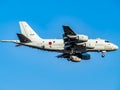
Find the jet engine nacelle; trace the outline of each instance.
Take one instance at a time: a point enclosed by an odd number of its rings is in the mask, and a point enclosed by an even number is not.
[[[86,48],[90,49],[94,49],[95,47],[95,43],[86,42],[85,44]]]
[[[78,56],[71,55],[70,58],[71,61],[76,62],[80,62],[81,58],[77,57]]]
[[[80,55],[79,58],[81,58],[83,60],[89,60],[91,58],[90,55],[91,54],[84,53]]]
[[[78,41],[83,41],[84,42],[88,41],[88,36],[84,35],[77,35],[77,38],[76,39],[80,40]]]

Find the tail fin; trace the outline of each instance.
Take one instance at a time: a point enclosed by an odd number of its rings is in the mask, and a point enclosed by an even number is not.
[[[42,39],[35,33],[35,31],[26,23],[28,22],[21,21],[19,22],[22,34],[26,37],[32,41],[38,41]]]

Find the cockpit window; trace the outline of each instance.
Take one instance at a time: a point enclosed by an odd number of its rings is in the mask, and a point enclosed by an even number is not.
[[[106,43],[109,43],[109,41],[105,40]]]

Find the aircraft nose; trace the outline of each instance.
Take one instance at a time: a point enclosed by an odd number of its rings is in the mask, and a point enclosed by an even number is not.
[[[113,50],[118,50],[120,48],[116,45],[114,45],[113,48]]]

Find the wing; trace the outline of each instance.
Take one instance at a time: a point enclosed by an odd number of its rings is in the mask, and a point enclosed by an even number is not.
[[[63,26],[64,34],[67,35],[76,35],[76,33],[68,26]]]
[[[72,51],[73,49],[73,51],[83,45],[83,43],[78,39],[78,35],[68,26],[63,26],[64,33],[63,36],[64,44],[64,48],[65,50],[69,50]],[[79,45],[78,46],[78,44],[79,44]]]

